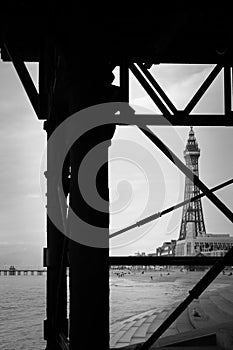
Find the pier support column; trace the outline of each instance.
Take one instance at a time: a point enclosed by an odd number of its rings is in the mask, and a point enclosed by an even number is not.
[[[78,139],[72,147],[70,151],[71,176],[70,191],[70,206],[77,216],[83,220],[77,228],[76,240],[69,240],[70,282],[70,350],[75,350],[79,348],[88,349],[100,349],[105,350],[109,349],[109,223],[109,200],[108,177],[108,150],[116,127],[109,125],[101,126],[96,129],[92,129]],[[71,56],[67,57],[67,65],[72,73],[71,88],[70,114],[87,107],[100,103],[109,102],[108,95],[111,90],[112,70],[108,63],[99,57],[95,57],[94,63],[90,53],[81,58]],[[96,192],[105,202],[105,208],[100,210],[91,208],[92,203],[87,204],[81,193],[78,182],[79,171],[84,157],[98,145],[99,149],[98,159],[93,160],[93,165],[89,164],[91,173],[96,175]],[[103,247],[97,247],[79,242],[79,236],[85,235],[90,238],[94,233],[98,242],[98,237],[96,231],[100,226],[104,235],[100,239],[104,240]],[[96,173],[94,161],[104,166]],[[91,186],[90,180],[87,175],[85,186]],[[70,218],[68,214],[68,230],[70,223]]]
[[[58,219],[62,220],[62,215],[58,195],[56,191],[57,179],[51,177],[53,166],[53,158],[61,156],[56,149],[48,149],[47,164],[47,246],[45,256],[47,271],[47,319],[45,323],[45,338],[47,342],[47,350],[56,350],[61,348],[58,344],[58,338],[61,333],[67,336],[67,322],[66,275],[67,257],[69,261],[70,271],[70,321],[69,350],[99,348],[104,350],[109,348],[109,263],[108,259],[109,219],[108,168],[108,148],[110,144],[103,146],[99,155],[99,161],[105,165],[101,170],[97,180],[97,185],[100,195],[106,200],[106,207],[103,214],[92,215],[83,203],[83,199],[77,187],[77,176],[82,158],[85,154],[103,140],[111,140],[115,127],[107,127],[100,132],[95,130],[84,136],[71,149],[67,158],[68,165],[64,165],[64,181],[63,188],[66,196],[70,191],[70,205],[77,214],[87,218],[89,225],[86,227],[80,226],[77,231],[77,235],[81,232],[89,235],[90,225],[103,228],[105,236],[105,248],[97,248],[80,243],[78,239],[73,241],[68,239],[54,224],[48,215],[52,205],[58,210]],[[51,35],[55,34],[54,53],[51,49],[52,45],[47,45],[45,59],[40,61],[41,76],[47,79],[41,79],[41,85],[45,99],[44,107],[47,99],[47,111],[48,119],[44,126],[49,138],[62,122],[71,115],[87,107],[106,102],[112,102],[110,95],[114,94],[114,88],[111,84],[114,78],[112,71],[113,67],[106,56],[106,44],[98,39],[102,36],[102,31],[96,32],[98,20],[95,12],[87,10],[84,14],[80,12],[79,16],[88,18],[83,29],[83,21],[77,21],[76,8],[67,7],[70,19],[66,34],[62,33],[58,25],[56,34],[54,32],[57,22],[52,29]],[[66,186],[67,181],[67,169],[71,168],[71,185]],[[63,13],[64,7],[56,9]],[[90,27],[96,29],[90,30],[88,23],[92,23]]]
[[[109,253],[108,248],[97,248],[84,245],[74,241],[70,241],[69,249],[70,263],[70,350],[78,349],[78,346],[88,349],[100,348],[101,349],[108,349],[109,335],[109,268],[108,263]],[[71,207],[79,214],[88,218],[89,223],[93,222],[93,231],[96,224],[96,218],[91,216],[91,213],[84,213],[85,208],[81,205],[81,195],[75,185],[79,162],[82,157],[80,150],[84,146],[86,150],[101,136],[94,133],[73,148],[71,154],[71,161],[73,181],[71,181]],[[106,246],[108,243],[108,232],[109,222],[108,207],[106,207],[106,212],[98,217],[99,225],[106,228]],[[108,173],[106,169],[102,174],[98,185],[105,194],[108,193]],[[100,156],[106,163],[108,158],[108,149],[105,145],[101,152]],[[93,234],[88,224],[86,230],[84,224],[80,229],[82,233]],[[79,233],[77,231],[77,241]]]
[[[47,156],[47,208],[48,212],[47,221],[47,246],[44,258],[44,266],[47,267],[47,319],[44,323],[44,337],[47,341],[47,350],[60,350],[61,348],[58,343],[60,335],[62,334],[66,337],[68,336],[67,307],[67,289],[66,272],[67,260],[66,237],[59,230],[51,220],[49,215],[52,207],[55,206],[58,213],[57,218],[58,220],[62,220],[59,202],[58,193],[56,189],[56,180],[51,176],[54,158],[58,156],[56,149],[51,149],[48,143]],[[59,110],[60,105],[53,105],[55,124],[48,122],[46,125],[46,129],[49,139],[56,127],[57,120],[56,117],[59,118],[60,114],[63,110],[62,108]]]

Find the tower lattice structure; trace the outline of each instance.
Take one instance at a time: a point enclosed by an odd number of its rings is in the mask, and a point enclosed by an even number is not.
[[[196,201],[185,204],[183,208],[181,225],[180,230],[179,240],[185,239],[187,234],[187,225],[191,222],[192,234],[193,238],[198,236],[202,236],[206,234],[203,212],[202,207],[201,199],[196,200]],[[195,175],[199,176],[198,160],[200,155],[200,150],[194,134],[193,127],[190,127],[189,135],[184,153],[186,165]],[[192,181],[186,176],[185,183],[184,200],[190,199],[195,196],[199,195],[200,191],[198,187],[194,185]]]

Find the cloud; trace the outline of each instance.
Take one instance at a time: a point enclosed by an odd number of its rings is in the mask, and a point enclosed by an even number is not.
[[[32,193],[30,194],[26,194],[25,197],[27,198],[31,198],[29,199],[33,198],[32,199],[36,198],[36,199],[41,197],[42,196],[38,193]]]

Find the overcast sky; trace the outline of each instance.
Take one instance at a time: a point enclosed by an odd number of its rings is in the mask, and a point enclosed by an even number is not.
[[[0,179],[0,191],[1,195],[0,208],[0,266],[14,264],[17,266],[41,266],[42,251],[42,247],[45,243],[45,225],[44,210],[41,199],[40,192],[39,179],[41,159],[45,144],[45,134],[42,123],[38,121],[18,78],[11,64],[0,62],[0,155],[0,162],[1,166]],[[36,80],[36,65],[30,65],[30,69]]]
[[[46,134],[43,130],[43,123],[38,121],[18,78],[11,64],[0,62],[0,162],[1,166],[0,179],[1,200],[0,205],[0,267],[11,264],[18,266],[42,266],[42,247],[46,245],[44,206],[40,191],[40,176],[41,160],[45,146]],[[117,129],[110,152],[111,231],[117,230],[155,212],[160,211],[183,199],[184,191],[184,176],[134,127],[122,127]],[[206,185],[211,187],[231,178],[233,174],[232,154],[233,142],[232,128],[201,128],[195,127],[194,130],[201,152],[199,163],[200,169],[200,177]],[[155,222],[111,240],[111,254],[133,254],[137,251],[152,252],[165,241],[178,238],[182,210],[177,211]],[[178,109],[183,109],[212,67],[210,66],[164,66],[154,66],[151,70]],[[172,128],[152,127],[153,131],[183,160],[183,152],[188,137],[189,127]],[[195,109],[194,113],[223,113],[222,76],[220,75]],[[212,233],[232,233],[231,223],[204,197],[203,202],[204,216],[207,232]],[[158,111],[153,103],[133,77],[131,83],[131,101],[138,113],[145,111],[150,113]],[[233,210],[232,200],[233,188],[231,187],[218,191],[217,195]],[[30,63],[29,68],[35,83],[37,83],[37,66]]]

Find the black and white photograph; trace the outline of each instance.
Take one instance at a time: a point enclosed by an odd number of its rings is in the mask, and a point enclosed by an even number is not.
[[[213,3],[209,6],[183,2],[156,2],[150,7],[145,4],[84,3],[71,0],[62,3],[50,0],[43,2],[13,0],[1,4],[0,43],[0,350],[68,350],[119,349],[126,350],[181,349],[233,350],[233,109],[232,97],[233,81],[233,31],[230,5]]]

